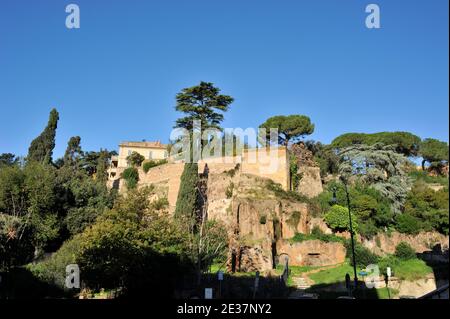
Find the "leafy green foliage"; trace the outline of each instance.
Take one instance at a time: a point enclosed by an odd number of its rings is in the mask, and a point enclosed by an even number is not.
[[[357,265],[358,266],[363,268],[371,264],[375,264],[379,261],[379,257],[373,253],[368,249],[362,245],[358,242],[355,241],[355,257]],[[345,245],[347,250],[347,256],[350,260],[350,264],[353,265],[353,257],[351,245],[351,240],[347,240]]]
[[[298,188],[300,182],[301,176],[298,172],[299,167],[298,166],[298,161],[296,157],[292,155],[290,156],[289,167],[291,183],[291,190],[292,190],[296,191]]]
[[[281,184],[273,182],[272,180],[267,180],[266,184],[266,188],[270,191],[278,198],[288,200],[305,203],[308,205],[309,210],[314,217],[320,213],[320,204],[316,198],[309,198],[297,192],[293,191],[286,191],[282,188]]]
[[[61,283],[64,275],[65,266],[70,263],[77,263],[82,270],[83,280],[89,287],[117,288],[122,287],[128,296],[134,295],[147,289],[151,286],[163,287],[157,291],[163,296],[170,296],[176,282],[184,272],[188,273],[192,266],[184,254],[186,241],[185,237],[178,226],[170,220],[167,214],[161,214],[155,210],[149,201],[150,189],[144,188],[139,190],[131,190],[127,193],[127,197],[120,197],[113,208],[100,215],[96,222],[74,238],[64,244],[60,250],[47,261],[32,266],[33,270],[40,278]]]
[[[339,173],[344,180],[356,179],[364,184],[369,185],[373,188],[379,191],[382,195],[390,200],[392,211],[396,213],[400,212],[406,199],[408,189],[411,183],[404,169],[404,165],[407,161],[406,157],[394,151],[392,146],[384,146],[381,144],[375,144],[371,145],[354,145],[341,150],[339,154],[341,157],[342,161],[339,167]]]
[[[128,163],[129,163],[134,167],[140,167],[143,162],[145,159],[145,157],[139,153],[134,151],[126,158],[126,159]]]
[[[314,124],[312,124],[310,118],[304,115],[291,115],[287,116],[279,115],[280,116],[275,116],[268,119],[262,124],[258,127],[266,130],[266,136],[262,136],[270,142],[270,129],[278,129],[278,144],[287,146],[290,141],[292,142],[297,141],[302,138],[306,135],[311,135],[314,131]]]
[[[296,233],[293,238],[289,239],[293,242],[301,242],[311,240],[319,240],[325,242],[340,242],[344,243],[345,239],[341,237],[337,236],[333,234],[325,234],[317,228],[312,230],[311,234]]]
[[[339,165],[339,157],[336,152],[331,145],[324,145],[320,142],[316,142],[311,140],[305,143],[308,150],[312,152],[315,162],[319,165],[320,169],[321,176],[324,177],[330,174],[337,174]]]
[[[168,163],[169,162],[165,159],[161,159],[163,160],[152,160],[144,162],[142,166],[145,173],[147,173],[151,168]]]
[[[60,247],[58,251],[49,258],[39,263],[33,264],[29,264],[27,267],[36,277],[45,282],[52,283],[61,288],[65,288],[66,266],[70,264],[75,264],[77,261],[76,257],[80,249],[81,239],[79,235],[67,241]]]
[[[76,169],[78,164],[79,164],[79,160],[83,153],[80,145],[81,139],[79,136],[74,136],[76,137],[71,137],[68,143],[67,149],[66,149],[63,161],[64,161],[64,165],[69,166],[75,166]]]
[[[398,229],[403,232],[410,233],[416,233],[420,230],[424,230],[428,231],[434,229],[444,234],[448,234],[449,224],[449,198],[448,187],[437,191],[432,190],[425,182],[418,180],[413,186],[407,197],[403,214],[409,217],[403,217],[396,220],[399,224]]]
[[[137,169],[133,167],[128,167],[123,171],[121,176],[126,182],[127,187],[128,189],[132,189],[136,188],[137,184],[139,180],[139,174]]]
[[[195,216],[197,210],[198,204],[198,184],[199,180],[198,171],[198,163],[186,163],[181,177],[180,186],[174,216],[177,217],[185,217],[190,218]]]
[[[395,226],[398,231],[402,233],[412,234],[416,234],[420,232],[421,228],[420,221],[416,218],[410,215],[406,214],[401,214],[397,216],[396,215],[395,221],[396,219],[396,226]]]
[[[10,166],[18,164],[19,160],[20,159],[13,154],[11,153],[4,153],[0,154],[0,170],[2,166]]]
[[[191,132],[193,131],[193,120],[199,120],[202,128],[202,130],[211,129],[220,129],[220,124],[223,120],[223,114],[216,111],[225,112],[229,109],[229,105],[235,100],[230,96],[220,94],[220,89],[216,87],[211,83],[202,81],[199,85],[183,89],[176,97],[176,110],[187,114],[187,116],[180,118],[176,120],[175,128],[183,128]]]
[[[325,221],[332,230],[339,231],[350,231],[349,214],[348,208],[338,205],[333,205],[329,211],[325,215]],[[354,232],[358,232],[358,222],[356,216],[351,212],[352,218],[352,227]]]
[[[81,161],[81,165],[82,169],[86,171],[89,176],[96,176],[99,180],[106,181],[107,173],[106,175],[106,170],[109,164],[109,159],[113,156],[118,154],[114,151],[109,151],[105,149],[100,149],[100,151],[96,151],[84,152]]]
[[[420,154],[423,159],[422,166],[424,170],[425,161],[431,164],[439,165],[443,162],[448,162],[449,155],[449,151],[448,144],[445,142],[430,138],[427,138],[422,141],[420,145]]]
[[[395,251],[395,256],[400,259],[403,260],[407,260],[417,258],[415,250],[407,243],[405,242],[401,242],[396,246]]]
[[[428,173],[429,172],[423,171],[414,170],[408,174],[411,179],[415,181],[419,181],[431,184],[439,184],[448,187],[449,183],[449,181],[448,177],[444,176],[433,176]]]
[[[417,156],[421,141],[420,137],[408,132],[380,132],[371,134],[361,133],[347,133],[337,137],[332,141],[331,145],[335,148],[341,149],[350,146],[359,144],[372,145],[380,143],[386,146],[391,144],[394,148],[395,152],[402,154],[407,157],[412,156]]]
[[[49,118],[47,126],[44,130],[37,138],[33,140],[29,148],[28,152],[27,161],[35,161],[41,163],[46,163],[48,164],[52,162],[53,150],[55,146],[55,140],[57,125],[59,119],[59,115],[56,109],[52,109]]]

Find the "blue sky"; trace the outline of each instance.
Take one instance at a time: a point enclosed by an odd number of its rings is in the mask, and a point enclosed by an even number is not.
[[[270,116],[281,114],[307,114],[317,127],[311,138],[327,143],[344,132],[410,131],[422,137],[432,137],[447,141],[449,132],[448,57],[448,0],[402,0],[376,1],[381,10],[381,29],[366,29],[365,24],[365,7],[372,0],[244,0],[109,0],[36,1],[1,0],[0,8],[0,151],[26,155],[29,144],[44,128],[51,108],[56,107],[60,113],[55,156],[61,156],[70,136],[80,135],[84,150],[115,149],[121,140],[159,140],[166,142],[174,122],[179,115],[174,110],[176,93],[183,88],[197,84],[201,80],[214,83],[236,99],[222,124],[226,127],[256,127]],[[65,26],[65,7],[70,3],[78,4],[81,11],[81,28],[69,30]]]

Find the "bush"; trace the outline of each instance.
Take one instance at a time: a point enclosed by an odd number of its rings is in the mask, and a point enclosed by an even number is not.
[[[349,219],[349,215],[348,208],[338,205],[333,205],[329,211],[325,215],[325,222],[334,230],[339,231],[350,230]],[[358,228],[358,224],[355,216],[352,212],[352,227],[354,232],[357,232]]]
[[[397,222],[396,227],[397,230],[402,233],[412,234],[416,234],[420,232],[421,228],[420,223],[418,219],[410,215],[406,214],[401,214],[397,216],[396,221]]]
[[[146,174],[151,168],[168,163],[169,162],[165,159],[161,160],[154,160],[148,161],[143,163],[143,169]]]
[[[137,152],[134,151],[126,158],[129,163],[134,166],[137,167],[141,166],[142,163],[145,159],[145,157]]]
[[[316,227],[312,229],[311,234],[307,234],[297,233],[295,235],[291,240],[293,242],[301,242],[309,240],[319,240],[325,242],[340,242],[344,243],[345,239],[341,237],[339,237],[333,234],[325,234],[317,227]]]
[[[357,266],[361,267],[365,267],[371,264],[377,264],[379,260],[379,257],[373,253],[368,249],[357,242],[355,242],[355,255]],[[347,250],[347,256],[350,260],[350,264],[353,265],[353,256],[352,251],[351,242],[352,241],[348,240],[345,245]]]
[[[134,189],[136,186],[139,180],[139,174],[137,169],[133,167],[126,168],[123,172],[121,177],[126,181],[128,190],[129,189]]]
[[[407,260],[417,258],[415,250],[407,243],[405,242],[400,242],[396,247],[395,252],[395,256],[402,260]]]
[[[46,283],[53,284],[61,288],[65,288],[66,268],[67,265],[77,263],[77,258],[80,248],[80,236],[75,236],[75,237],[65,242],[57,252],[53,254],[50,258],[42,262],[28,265],[27,267],[33,274],[35,276]]]

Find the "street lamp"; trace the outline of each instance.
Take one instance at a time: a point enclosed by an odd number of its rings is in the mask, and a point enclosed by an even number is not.
[[[355,250],[354,239],[352,222],[352,218],[350,208],[350,201],[348,189],[347,184],[345,179],[341,177],[341,181],[343,182],[345,191],[346,193],[347,205],[349,217],[349,224],[351,240],[351,245],[353,262],[354,278],[354,285],[355,289],[357,288],[358,280],[356,266]],[[337,199],[336,194],[337,188],[333,186],[332,192],[333,190],[333,196],[332,201],[333,205],[337,203]]]

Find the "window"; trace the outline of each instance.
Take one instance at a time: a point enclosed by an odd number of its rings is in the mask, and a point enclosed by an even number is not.
[[[152,155],[152,151],[149,151],[149,157],[147,158],[152,159],[153,158]]]
[[[128,155],[129,157],[132,153],[132,151],[130,150],[128,150]]]

